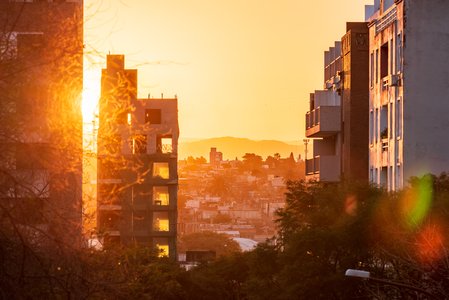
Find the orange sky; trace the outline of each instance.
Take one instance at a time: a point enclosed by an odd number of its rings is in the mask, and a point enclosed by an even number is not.
[[[85,37],[86,51],[85,100],[84,111],[89,110],[99,94],[100,70],[105,64],[105,54],[125,54],[126,68],[138,68],[139,97],[147,97],[148,93],[158,98],[163,92],[165,98],[178,94],[181,138],[203,138],[225,136],[245,137],[255,139],[273,139],[293,141],[302,139],[304,134],[304,115],[308,107],[309,92],[322,87],[323,69],[323,52],[345,33],[345,21],[363,21],[364,5],[373,2],[368,0],[320,0],[314,1],[292,0],[141,0],[85,0]]]

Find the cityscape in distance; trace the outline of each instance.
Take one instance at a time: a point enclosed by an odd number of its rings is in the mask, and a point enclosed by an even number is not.
[[[179,153],[178,155],[180,159],[185,159],[190,156],[195,157],[203,157],[207,158],[211,147],[215,147],[221,151],[225,160],[233,160],[236,158],[241,159],[245,153],[254,153],[261,156],[265,159],[266,157],[275,153],[279,153],[283,157],[289,156],[292,152],[297,159],[300,154],[303,159],[304,157],[304,145],[302,141],[287,141],[265,140],[254,140],[245,138],[227,137],[222,137],[202,139],[183,139],[181,136],[179,144]]]

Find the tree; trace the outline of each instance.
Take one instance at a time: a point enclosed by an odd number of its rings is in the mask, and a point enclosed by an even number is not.
[[[70,294],[71,286],[81,284],[81,278],[71,276],[78,267],[69,260],[78,258],[78,248],[82,247],[81,238],[81,222],[82,218],[81,201],[82,132],[81,99],[83,56],[82,25],[83,20],[81,3],[34,3],[1,1],[0,54],[0,225],[0,263],[1,267],[0,293],[7,298],[21,298],[36,297],[47,298]],[[61,265],[70,265],[69,269],[61,268]]]
[[[294,297],[320,299],[343,299],[362,295],[361,288],[361,283],[346,281],[343,274],[346,269],[358,264],[370,266],[373,259],[371,254],[370,225],[369,215],[376,201],[380,199],[381,191],[365,185],[353,185],[316,183],[306,183],[302,181],[287,182],[286,207],[278,212],[278,221],[280,232],[280,241],[284,250],[280,256],[282,268],[279,275],[279,279],[286,297]]]
[[[242,169],[246,171],[250,171],[254,174],[259,174],[261,170],[263,159],[262,161],[262,157],[253,153],[246,153],[243,157]]]
[[[180,237],[178,241],[179,252],[184,252],[188,250],[210,250],[215,251],[217,256],[224,256],[241,251],[239,244],[224,234],[215,233],[215,232],[206,231],[204,232],[199,232],[186,235]]]

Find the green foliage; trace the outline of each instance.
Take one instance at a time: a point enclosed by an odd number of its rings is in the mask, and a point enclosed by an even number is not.
[[[407,212],[419,198],[417,189],[422,188],[422,178],[412,178],[410,187],[399,193],[391,193],[366,185],[359,185],[288,182],[287,206],[279,212],[278,222],[281,235],[268,243],[261,244],[251,252],[228,251],[232,246],[233,241],[223,235],[208,232],[186,236],[181,239],[180,248],[213,249],[220,255],[214,262],[204,263],[189,271],[184,271],[174,262],[166,258],[160,259],[148,248],[113,248],[101,251],[82,249],[75,250],[62,246],[43,249],[15,238],[5,230],[0,237],[0,276],[0,296],[7,299],[37,298],[150,299],[379,299],[410,299],[416,296],[412,290],[356,279],[345,278],[344,273],[347,268],[358,268],[371,271],[373,276],[399,282],[422,289],[440,299],[446,299],[449,292],[449,268],[447,251],[449,219],[449,178],[445,173],[438,177],[431,176],[432,197],[429,210],[418,227],[408,228],[406,220]]]

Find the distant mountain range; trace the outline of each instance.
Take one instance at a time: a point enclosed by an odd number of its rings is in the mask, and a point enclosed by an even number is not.
[[[195,157],[200,157],[202,156],[209,161],[209,153],[211,147],[216,147],[218,152],[219,151],[223,153],[223,159],[228,159],[232,160],[237,157],[240,161],[245,153],[254,153],[261,156],[264,159],[268,156],[278,152],[282,158],[289,156],[292,151],[296,160],[299,155],[304,156],[304,146],[297,142],[295,144],[274,140],[265,140],[257,141],[244,138],[226,137],[218,137],[220,138],[199,139],[195,140],[191,139],[181,140],[178,145],[178,155],[179,159],[184,159],[190,156]]]

